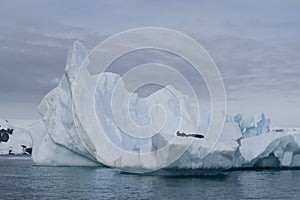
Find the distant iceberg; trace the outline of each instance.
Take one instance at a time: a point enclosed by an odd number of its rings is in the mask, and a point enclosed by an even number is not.
[[[0,119],[0,155],[6,155],[11,154],[15,155],[26,154],[31,154],[32,148],[32,140],[29,131],[23,128],[19,128],[12,125],[9,121]]]
[[[168,117],[165,122],[163,129],[153,137],[138,139],[126,134],[112,119],[112,111],[108,109],[112,91],[121,78],[118,74],[105,72],[101,81],[98,85],[95,98],[97,102],[95,108],[101,130],[111,133],[107,135],[108,139],[121,149],[141,154],[141,158],[137,160],[131,160],[103,147],[103,141],[93,139],[97,133],[84,129],[81,123],[87,123],[89,119],[85,122],[79,120],[83,108],[76,108],[74,100],[87,104],[82,97],[74,95],[78,73],[81,65],[88,53],[84,46],[78,41],[71,46],[68,55],[65,70],[59,85],[48,93],[43,99],[39,107],[39,111],[43,117],[40,121],[35,122],[29,129],[33,139],[33,151],[32,158],[36,165],[63,166],[90,166],[105,165],[127,171],[132,168],[139,168],[147,170],[160,161],[154,158],[150,163],[142,158],[142,154],[162,148],[175,138],[180,116],[180,112],[178,108],[178,103],[168,88],[164,88],[145,98],[140,98],[134,93],[129,106],[129,111],[133,119],[142,125],[150,121],[144,115],[150,108],[153,102],[161,102]],[[240,114],[228,115],[222,132],[213,148],[205,157],[201,157],[199,152],[204,148],[203,139],[187,138],[180,138],[172,145],[164,156],[168,158],[177,149],[188,147],[184,153],[164,169],[225,170],[235,168],[268,167],[300,167],[300,130],[290,130],[274,131],[270,130],[270,121],[263,113],[257,116],[248,116]],[[195,111],[187,96],[177,93],[184,103],[180,106],[185,110],[184,123],[184,131],[191,132],[200,132],[208,128],[210,117],[209,112],[201,111],[200,124],[195,123]],[[113,161],[108,162],[100,156],[102,152],[98,152],[101,148]],[[125,88],[119,96],[121,98],[132,94]],[[154,115],[160,111],[153,109]]]

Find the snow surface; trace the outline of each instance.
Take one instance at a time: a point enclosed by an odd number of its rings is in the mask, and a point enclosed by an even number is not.
[[[132,168],[151,168],[159,162],[154,156],[152,160],[144,160],[142,154],[164,148],[169,142],[174,141],[163,158],[172,157],[180,149],[187,148],[184,154],[179,157],[171,164],[165,167],[169,169],[203,169],[213,170],[249,167],[300,167],[300,129],[290,129],[279,131],[270,131],[270,121],[263,113],[257,116],[249,116],[240,114],[228,115],[222,132],[213,148],[205,157],[201,157],[200,152],[207,147],[203,143],[208,139],[181,138],[175,137],[181,123],[181,131],[190,132],[205,132],[209,126],[210,114],[206,111],[201,111],[200,124],[196,124],[198,115],[193,104],[187,96],[181,94],[172,87],[166,87],[145,98],[140,98],[135,94],[130,93],[126,88],[119,74],[104,72],[102,78],[97,87],[95,96],[96,102],[95,106],[98,122],[84,116],[93,115],[89,112],[93,105],[85,95],[77,95],[80,90],[83,94],[94,90],[89,86],[91,82],[98,80],[94,77],[83,76],[83,79],[78,78],[80,67],[89,51],[79,42],[75,42],[69,51],[65,71],[58,86],[48,93],[43,99],[39,107],[43,119],[34,123],[28,129],[33,137],[33,151],[32,158],[36,165],[67,166],[86,166],[105,165],[126,170]],[[130,96],[129,113],[132,119],[142,127],[152,121],[150,128],[143,134],[150,135],[157,130],[157,134],[147,138],[138,139],[125,133],[119,126],[126,126],[126,121],[120,120],[120,124],[114,123],[113,112],[110,107],[112,92],[118,83],[122,89],[117,94],[119,99],[125,99]],[[108,149],[103,137],[99,136],[99,130],[104,132],[109,140],[119,148],[140,154],[142,158],[134,160],[130,157],[122,156],[118,150]],[[115,112],[123,112],[122,108],[127,106],[125,101],[120,103],[120,110]],[[158,102],[164,107],[163,111],[158,107],[151,106]],[[183,103],[179,105],[174,95],[174,91]],[[135,127],[128,127],[134,131],[140,131]],[[163,129],[156,129],[163,123]],[[112,162],[106,161],[108,156]],[[144,115],[150,111],[150,115]],[[180,112],[180,107],[184,112]],[[76,106],[80,104],[85,106]],[[165,120],[164,116],[168,116]]]

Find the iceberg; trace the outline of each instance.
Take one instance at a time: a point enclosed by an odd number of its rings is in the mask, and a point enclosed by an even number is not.
[[[163,169],[206,170],[223,170],[240,168],[267,167],[300,167],[300,133],[298,129],[293,130],[271,131],[270,126],[270,120],[263,113],[257,116],[249,116],[241,114],[226,115],[226,121],[220,135],[214,143],[213,147],[203,157],[200,153],[208,147],[204,144],[209,138],[205,133],[209,125],[210,115],[208,111],[200,111],[199,117],[195,105],[187,96],[182,94],[171,86],[163,88],[144,98],[140,98],[137,94],[128,91],[120,75],[109,72],[103,72],[96,88],[90,88],[89,83],[96,81],[95,76],[79,78],[80,69],[89,52],[80,42],[76,41],[69,50],[64,73],[57,87],[50,91],[43,99],[38,108],[43,118],[27,128],[32,137],[33,143],[32,159],[36,165],[61,166],[105,166],[117,168],[121,170],[135,172],[144,172],[155,170],[157,166],[163,166]],[[122,117],[123,107],[129,108],[127,111],[133,121],[140,126],[132,127],[121,117],[118,124],[114,119],[117,115]],[[206,137],[202,139],[176,137],[176,132],[178,130],[190,133],[203,133]],[[109,109],[113,96],[113,92],[116,87],[121,88],[115,98],[131,100],[119,103],[117,110]],[[85,94],[95,91],[95,104],[89,101]],[[130,131],[142,133],[141,137],[129,134]],[[86,117],[90,114],[96,116],[97,120]],[[88,113],[91,106],[95,109],[95,113]],[[113,149],[108,146],[107,141],[114,145]],[[152,105],[159,103],[163,108]],[[119,152],[128,152],[126,156]],[[196,122],[200,116],[200,124]],[[149,128],[143,128],[150,123]],[[183,153],[176,156],[181,150]]]

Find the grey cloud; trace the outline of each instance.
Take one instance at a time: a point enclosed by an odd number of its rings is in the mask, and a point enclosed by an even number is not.
[[[229,94],[234,94],[237,96],[244,96],[240,94],[257,92],[257,94],[268,93],[273,96],[295,95],[299,95],[298,87],[300,86],[299,78],[300,68],[300,58],[294,53],[300,51],[300,45],[295,45],[291,48],[289,43],[283,43],[275,44],[260,40],[259,38],[255,40],[239,36],[226,36],[215,36],[203,39],[205,47],[206,47],[220,68],[222,74]]]
[[[0,24],[0,72],[1,76],[0,81],[0,92],[7,95],[0,95],[0,103],[5,104],[8,102],[33,102],[36,106],[43,96],[51,89],[56,86],[57,82],[63,74],[64,66],[66,59],[67,50],[74,41],[81,38],[84,40],[87,35],[91,42],[101,39],[102,35],[93,33],[85,34],[88,32],[81,28],[65,25],[48,20],[47,26],[42,23],[25,24],[18,26],[12,26],[8,24]],[[17,21],[14,25],[18,25]]]
[[[170,28],[181,31],[193,37],[205,47],[217,64],[223,76],[228,96],[228,101],[234,102],[234,106],[242,111],[245,106],[262,110],[264,105],[266,110],[270,111],[277,104],[288,99],[291,107],[299,107],[300,95],[300,78],[300,38],[299,1],[245,1],[230,0],[225,2],[213,1],[86,1],[61,1],[57,0],[49,1],[38,1],[34,0],[22,1],[13,0],[0,2],[0,92],[8,95],[0,95],[0,106],[3,113],[6,104],[21,109],[23,103],[25,107],[23,112],[27,112],[37,104],[45,93],[55,86],[56,82],[61,76],[63,72],[67,50],[73,41],[79,39],[90,49],[110,35],[127,29],[145,26],[158,26]],[[121,59],[110,69],[122,73],[136,64],[152,61],[163,63],[170,65],[190,79],[194,87],[205,92],[205,83],[191,70],[189,65],[176,57],[167,54],[143,52],[130,55],[125,59]],[[17,112],[4,111],[12,116],[16,116]],[[270,99],[275,102],[268,107]],[[300,113],[294,113],[293,116],[300,116]],[[291,115],[286,111],[285,116]]]

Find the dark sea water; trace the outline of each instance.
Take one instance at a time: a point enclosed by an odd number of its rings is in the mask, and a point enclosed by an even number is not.
[[[209,175],[191,175],[181,176],[169,174],[147,175],[140,175],[121,173],[116,170],[107,168],[73,167],[43,167],[33,166],[30,157],[22,157],[0,156],[0,200],[17,199],[231,199],[300,199],[300,170],[283,170],[237,171],[221,173]]]

